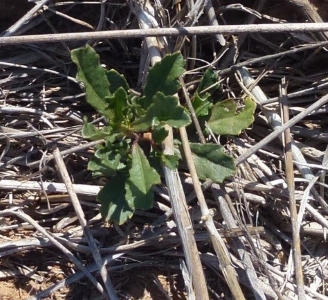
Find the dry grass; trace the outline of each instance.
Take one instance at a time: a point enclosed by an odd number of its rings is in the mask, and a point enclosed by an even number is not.
[[[90,228],[104,260],[119,299],[187,299],[187,287],[181,272],[184,255],[174,219],[170,216],[170,203],[165,184],[156,188],[156,203],[151,211],[138,211],[131,221],[122,226],[104,224],[99,215],[99,205],[90,186],[96,188],[104,184],[104,178],[93,178],[87,170],[87,163],[93,152],[93,146],[81,136],[82,119],[85,115],[94,120],[99,117],[86,103],[83,92],[75,79],[75,68],[70,59],[70,50],[83,45],[82,42],[4,46],[0,48],[0,236],[0,299],[24,299],[34,295],[39,299],[105,299],[62,252],[30,222],[23,216],[28,216],[69,250],[102,282],[68,194],[56,191],[57,183],[62,183],[52,153],[57,146],[64,157],[66,167],[74,184],[84,185],[89,192],[76,190]],[[279,139],[275,139],[239,165],[237,174],[222,185],[207,185],[203,190],[209,208],[213,211],[215,225],[225,242],[246,299],[255,299],[255,293],[247,278],[243,253],[248,253],[264,294],[269,299],[276,299],[277,293],[297,300],[295,272],[303,271],[305,293],[312,299],[327,299],[327,246],[326,239],[328,210],[325,171],[327,140],[327,104],[291,127],[291,136],[309,166],[285,160],[283,155],[285,148]],[[258,108],[254,125],[236,138],[220,138],[226,150],[237,158],[272,132],[271,118],[281,114],[282,108],[278,100],[281,81],[285,77],[289,102],[289,118],[293,117],[327,93],[327,53],[325,48],[320,47],[270,59],[270,55],[326,40],[326,34],[298,33],[259,33],[224,36],[227,45],[221,46],[215,36],[183,37],[169,38],[167,51],[180,49],[187,61],[186,87],[190,93],[206,68],[211,65],[221,74],[221,99],[232,98],[240,99],[247,92],[251,93],[257,102],[265,101]],[[17,29],[16,35],[138,28],[138,22],[125,1],[62,2],[51,1]],[[269,1],[262,7],[253,7],[253,1],[240,1],[244,6],[233,6],[230,1],[212,1],[219,24],[238,24],[288,22],[303,22],[314,19],[316,10],[325,20],[328,7],[326,2],[315,1],[316,9],[308,10],[308,6],[296,6],[290,1]],[[149,66],[147,49],[140,38],[125,40],[88,41],[100,55],[103,64],[124,74],[132,87],[139,91]],[[194,228],[194,233],[206,277],[210,299],[231,299],[231,294],[204,226],[189,175],[181,171],[181,176]],[[198,22],[188,15],[187,0],[176,4],[163,0],[162,7],[156,6],[156,16],[162,26],[197,25],[209,25],[207,14],[200,14]],[[292,229],[292,215],[289,203],[291,196],[295,197],[300,223],[300,263],[302,270],[294,266],[291,254],[297,245]],[[7,18],[3,31],[18,21],[29,8],[17,4],[12,0],[7,13],[17,19]],[[229,68],[241,62],[245,64],[249,73],[241,79],[239,68]],[[294,175],[295,191],[292,196],[287,186],[289,177]],[[255,81],[252,86],[244,87],[251,76]],[[42,183],[53,183],[54,188],[42,188]],[[292,166],[292,175],[286,172],[286,166]],[[252,59],[261,57],[261,62],[252,63]],[[26,187],[26,183],[33,183],[37,188]],[[20,216],[14,213],[18,206],[21,210]],[[231,216],[236,226],[231,228]],[[255,93],[260,88],[263,94]]]

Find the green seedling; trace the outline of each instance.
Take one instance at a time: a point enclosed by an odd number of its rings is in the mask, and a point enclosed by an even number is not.
[[[94,156],[89,160],[88,169],[96,176],[102,176],[109,179],[96,198],[101,204],[101,213],[106,221],[122,224],[132,217],[136,209],[150,209],[153,204],[153,186],[161,183],[160,172],[161,164],[173,169],[178,168],[181,155],[177,146],[175,155],[164,155],[161,150],[161,143],[167,136],[166,125],[176,128],[190,126],[191,122],[190,114],[185,107],[181,105],[177,95],[180,88],[179,78],[185,73],[184,60],[181,54],[177,52],[166,56],[150,70],[142,95],[138,96],[131,91],[125,77],[114,70],[106,70],[100,65],[99,56],[92,47],[86,46],[72,51],[71,56],[77,67],[77,78],[84,86],[87,102],[100,114],[106,118],[106,125],[98,128],[85,119],[82,134],[84,138],[104,141],[96,147]],[[254,119],[255,104],[249,97],[245,100],[243,108],[237,109],[235,101],[231,99],[214,103],[212,94],[217,90],[218,77],[210,68],[204,74],[197,89],[192,98],[195,111],[197,116],[206,120],[210,129],[216,134],[238,134],[244,129],[251,125]],[[208,178],[216,182],[221,182],[226,178],[234,174],[235,168],[233,158],[225,154],[223,147],[213,144],[204,144],[190,143],[198,175],[202,179]]]

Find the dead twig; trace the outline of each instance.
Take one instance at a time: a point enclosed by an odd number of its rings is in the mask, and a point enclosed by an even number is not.
[[[313,32],[328,31],[328,23],[292,23],[288,24],[281,24],[231,25],[209,26],[184,27],[174,28],[158,28],[140,29],[118,30],[95,32],[66,33],[58,34],[16,36],[10,37],[0,37],[0,45],[8,45],[32,43],[46,43],[61,42],[94,40],[107,39],[125,39],[151,37],[176,36],[199,35],[224,34],[253,33],[260,33],[271,32],[275,33],[280,32]]]
[[[99,291],[101,293],[103,293],[103,289],[102,287],[96,280],[93,276],[78,259],[74,256],[72,252],[70,251],[58,241],[48,232],[41,226],[19,208],[11,208],[13,209],[8,209],[1,211],[0,212],[0,216],[8,216],[12,215],[17,217],[29,223],[40,232],[45,236],[60,250],[81,270],[84,274],[94,285]],[[34,299],[33,297],[30,299]]]
[[[203,194],[196,170],[192,157],[191,149],[190,148],[187,134],[186,130],[183,126],[179,131],[183,147],[184,153],[186,157],[188,168],[192,178],[193,184],[201,209],[202,214],[202,218],[205,223],[210,236],[212,244],[219,259],[220,263],[222,267],[222,272],[226,279],[232,293],[236,299],[245,299],[244,295],[241,289],[236,276],[235,271],[232,265],[229,257],[229,253],[222,239],[218,233],[214,224]]]
[[[239,157],[235,160],[236,166],[244,161],[249,157],[275,138],[277,137],[288,128],[289,128],[297,123],[305,117],[315,110],[319,108],[328,102],[328,95],[326,95],[321,98],[296,116],[288,121],[287,123],[283,124],[280,128],[275,130],[266,137],[260,142],[255,145],[250,149],[249,149]]]
[[[196,299],[209,299],[206,282],[198,251],[196,242],[193,235],[193,229],[187,207],[185,196],[179,175],[177,170],[172,170],[164,165],[163,168],[166,183],[171,201],[172,209],[180,236],[181,237],[183,249],[185,254],[187,267],[192,280],[191,281],[196,297]],[[138,19],[139,25],[143,28],[155,27],[158,26],[155,18],[150,14],[151,10],[149,2],[144,2],[145,8],[148,7],[147,12],[140,4],[130,0],[130,6]],[[165,41],[160,42],[154,37],[147,37],[145,40],[147,44],[150,60],[152,65],[161,60],[161,51],[163,49]],[[168,131],[168,135],[162,143],[163,154],[174,155],[173,132],[172,127],[166,126],[166,130]]]
[[[88,240],[89,245],[92,250],[92,253],[99,270],[104,283],[108,294],[108,298],[114,300],[118,299],[114,288],[108,275],[107,270],[104,264],[99,251],[97,247],[96,242],[87,224],[84,213],[78,198],[75,192],[64,162],[57,147],[53,152],[53,153],[58,169],[65,184],[73,206],[78,217],[79,221],[86,236]]]
[[[292,226],[293,231],[292,232],[293,237],[292,240],[293,242],[291,250],[291,256],[293,260],[295,268],[296,278],[297,294],[300,300],[306,299],[304,288],[303,273],[302,268],[301,255],[300,234],[298,222],[299,222],[298,218],[297,211],[295,196],[295,186],[294,175],[292,147],[291,131],[289,127],[284,131],[283,136],[285,157],[286,171],[286,180],[288,188],[289,198],[290,218]],[[285,78],[283,77],[281,87],[282,116],[283,123],[287,123],[289,120],[289,110],[286,93],[287,94]]]

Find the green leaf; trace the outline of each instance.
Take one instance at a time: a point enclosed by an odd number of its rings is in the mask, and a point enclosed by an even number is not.
[[[126,177],[120,174],[114,177],[102,188],[98,194],[97,199],[101,204],[100,211],[105,221],[117,223],[120,225],[124,223],[133,216],[134,211],[129,205],[125,197],[125,189]]]
[[[142,104],[143,108],[148,108],[157,92],[161,92],[165,95],[173,95],[177,92],[180,87],[179,78],[185,71],[184,66],[185,65],[184,60],[180,52],[175,52],[177,53],[167,55],[158,63],[153,66],[149,71],[149,73],[146,85],[144,89],[145,98],[143,99]]]
[[[104,149],[97,150],[95,154],[89,161],[88,166],[88,170],[92,171],[95,176],[101,176],[101,175],[109,177],[114,176],[117,174],[117,169],[122,169],[126,166],[120,162],[120,156],[118,153],[112,152],[107,152],[107,148],[102,148]]]
[[[88,166],[88,170],[92,171],[95,176],[103,175],[108,177],[115,176],[118,171],[122,171],[126,166],[125,162],[129,151],[129,146],[128,141],[124,140],[120,141],[114,141],[119,135],[108,136],[104,145],[98,145],[95,154],[89,161]]]
[[[152,133],[152,138],[154,142],[158,144],[162,142],[168,135],[168,130],[167,130],[163,127],[155,127]]]
[[[230,99],[219,102],[215,104],[212,110],[211,116],[208,122],[209,126],[214,133],[218,135],[237,135],[241,133],[241,131],[245,129],[249,126],[254,122],[254,113],[256,108],[256,104],[251,98],[247,97],[244,103],[244,108],[240,111],[236,113],[237,106],[234,100]]]
[[[203,96],[204,93],[207,93],[212,94],[217,88],[218,90],[219,85],[215,83],[218,83],[218,74],[215,72],[214,72],[212,68],[208,68],[210,69],[207,69],[202,77],[202,78],[199,85],[198,84],[197,93],[202,96]],[[204,92],[202,91],[207,90]]]
[[[126,194],[126,198],[128,203],[131,208],[140,209],[148,209],[152,207],[153,199],[153,185],[161,183],[160,177],[158,173],[150,165],[147,158],[138,144],[134,143],[132,147],[132,163],[131,167],[129,171],[129,177],[126,182],[125,186]]]
[[[119,87],[112,95],[106,97],[105,99],[108,104],[108,107],[113,111],[114,115],[114,116],[111,121],[115,124],[120,124],[127,117],[128,113],[128,105],[127,101],[128,97],[127,93],[124,89],[123,87]]]
[[[162,163],[170,169],[173,170],[177,169],[179,164],[179,161],[181,157],[178,155],[167,155],[163,154],[162,156],[161,154],[161,159]]]
[[[151,150],[148,157],[147,155],[147,158],[151,167],[155,169],[157,173],[162,174],[163,173],[161,157],[162,155],[162,151],[156,151],[155,149],[151,149]]]
[[[168,125],[172,127],[177,128],[189,125],[191,123],[191,119],[189,115],[185,110],[179,103],[177,96],[165,96],[163,93],[159,92],[154,96],[154,102],[148,110],[146,114],[146,118],[152,119],[156,118],[160,122]]]
[[[218,90],[218,77],[217,73],[214,72],[212,68],[208,68],[204,74],[192,99],[192,104],[195,111],[197,117],[207,116],[208,115],[210,110],[213,106],[213,101],[211,95],[217,88]]]
[[[130,93],[129,102],[131,106],[131,111],[135,117],[139,117],[139,118],[145,115],[146,111],[147,110],[143,108],[141,104],[144,98],[145,97],[140,97],[133,95],[133,97]]]
[[[232,176],[235,172],[236,168],[235,167],[233,158],[225,154],[222,146],[214,144],[206,144],[190,143],[190,147],[192,152],[192,155],[199,178],[202,180],[210,179],[211,180],[219,183],[223,182],[225,178]]]
[[[110,96],[109,87],[109,82],[108,82],[105,69],[101,67],[99,60],[99,56],[91,46],[87,45],[85,47],[79,48],[72,51],[71,54],[72,61],[77,65],[77,79],[83,83],[85,87],[86,95],[86,99],[89,104],[94,107],[97,111],[108,119],[110,119],[113,117],[113,113],[107,106],[105,99],[105,97]]]
[[[153,103],[148,109],[145,116],[137,120],[131,124],[132,129],[139,132],[146,131],[153,126],[157,126],[161,124],[167,124],[172,127],[177,128],[189,125],[191,123],[191,119],[189,115],[181,105],[180,105],[176,96],[167,96],[160,92],[158,92],[153,98]]]
[[[113,129],[109,126],[106,126],[100,129],[95,127],[92,123],[87,122],[86,118],[85,120],[84,118],[84,124],[82,130],[82,134],[83,138],[85,138],[93,140],[99,140],[105,138],[113,133]]]
[[[110,93],[115,93],[120,87],[124,89],[127,93],[129,89],[129,88],[128,84],[124,76],[113,69],[110,70],[106,72],[108,73],[106,73],[109,84],[110,85],[109,88]]]
[[[192,102],[193,107],[196,115],[197,117],[206,116],[209,114],[209,110],[213,107],[211,95],[209,93],[205,93],[201,98],[198,93],[199,92],[196,92],[193,97]]]

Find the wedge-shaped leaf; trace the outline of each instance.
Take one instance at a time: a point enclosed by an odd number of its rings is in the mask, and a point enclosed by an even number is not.
[[[161,158],[162,155],[162,151],[156,151],[155,149],[151,149],[151,150],[147,158],[151,167],[155,169],[157,173],[163,175],[162,163]]]
[[[131,124],[132,129],[139,132],[145,131],[151,127],[164,124],[167,124],[172,127],[177,128],[189,125],[191,123],[191,119],[189,115],[181,105],[180,105],[176,96],[167,96],[160,92],[157,92],[153,99],[153,103],[148,109],[145,116],[137,120]]]
[[[197,117],[206,116],[209,114],[209,110],[211,109],[213,105],[211,96],[209,93],[205,93],[202,97],[200,97],[197,91],[193,97],[192,102],[192,103],[195,113]]]
[[[105,138],[113,133],[113,129],[109,126],[106,126],[100,129],[96,127],[91,123],[87,122],[87,120],[84,120],[84,124],[82,130],[82,136],[85,138],[93,140],[97,140]]]
[[[160,122],[166,124],[172,127],[177,128],[189,125],[191,123],[191,119],[189,115],[185,110],[179,103],[177,96],[165,96],[163,93],[159,92],[154,96],[153,104],[146,113],[146,117],[152,120],[156,118]]]
[[[152,137],[155,143],[159,144],[160,143],[168,136],[168,130],[164,129],[166,128],[162,126],[158,127],[155,127],[152,133]]]
[[[105,97],[110,96],[109,87],[109,82],[108,82],[105,69],[101,67],[99,60],[99,56],[91,46],[87,45],[87,46],[73,50],[71,54],[72,61],[77,65],[77,79],[83,83],[85,88],[86,94],[86,99],[88,103],[92,106],[101,114],[109,119],[113,118],[113,113],[107,106],[105,99]]]
[[[185,63],[181,53],[177,52],[176,53],[167,55],[158,63],[156,64],[150,69],[147,82],[144,91],[145,98],[142,101],[142,106],[147,109],[152,102],[153,97],[157,92],[161,92],[165,95],[174,95],[178,90],[180,86],[179,78],[185,71],[184,67]]]
[[[112,95],[106,97],[105,99],[108,104],[108,107],[114,112],[114,116],[111,120],[113,124],[120,124],[127,116],[128,105],[127,100],[128,96],[126,91],[125,91],[123,87],[119,87]]]
[[[212,68],[208,68],[210,69],[207,69],[202,77],[202,78],[199,85],[198,84],[197,90],[198,94],[202,96],[202,94],[207,93],[213,94],[212,93],[220,86],[216,83],[218,83],[218,76],[216,72],[214,72]]]
[[[127,92],[128,92],[129,88],[128,84],[124,76],[113,69],[110,70],[106,72],[106,73],[109,84],[109,89],[110,93],[115,93],[115,91],[121,87],[122,88]]]
[[[208,68],[204,74],[192,99],[192,104],[195,111],[197,117],[206,116],[210,113],[209,112],[213,105],[213,101],[211,95],[217,88],[218,90],[218,75],[214,72],[212,68]]]
[[[225,154],[222,146],[214,144],[206,144],[190,143],[190,147],[192,152],[192,155],[198,175],[201,180],[209,179],[215,182],[221,183],[226,178],[233,175],[236,169],[234,163],[233,158]]]
[[[116,223],[120,225],[124,223],[133,216],[134,209],[133,211],[126,200],[125,193],[125,189],[126,177],[120,174],[114,177],[102,188],[98,194],[97,199],[101,204],[100,210],[101,214],[106,221]]]
[[[140,97],[130,94],[129,95],[129,102],[131,106],[131,111],[136,118],[140,117],[145,115],[146,111],[146,109],[148,109],[148,107],[146,108],[143,108],[142,105],[143,100],[142,99],[146,98],[144,97]]]
[[[118,170],[122,169],[126,166],[120,162],[120,155],[117,153],[106,153],[106,149],[102,149],[97,151],[95,155],[96,156],[91,157],[88,164],[88,170],[92,171],[95,177],[96,176],[104,176],[108,177],[115,176]]]
[[[125,186],[126,194],[126,198],[131,208],[140,209],[148,209],[152,207],[153,203],[153,185],[158,184],[161,182],[159,174],[150,165],[145,155],[139,145],[136,142],[132,147],[132,163],[131,167],[129,171],[129,177],[126,182]]]
[[[179,164],[179,160],[182,158],[177,155],[163,155],[165,154],[161,155],[161,159],[162,163],[170,169],[172,170],[177,169]]]
[[[113,135],[108,137],[107,137],[106,141],[104,145],[97,145],[97,149],[94,156],[90,160],[88,164],[88,170],[92,171],[94,175],[98,176],[101,175],[109,177],[116,175],[118,171],[122,171],[126,166],[125,162],[129,151],[129,146],[128,141],[124,140],[120,141],[114,141],[117,136]]]
[[[236,102],[232,99],[225,100],[221,102],[215,104],[212,110],[211,116],[208,122],[209,126],[214,133],[218,135],[237,135],[241,133],[241,131],[245,129],[249,126],[254,122],[254,113],[256,108],[256,104],[251,98],[247,97],[244,103],[244,108],[238,112],[236,112],[237,108]]]
[[[116,175],[117,171],[118,170],[122,169],[126,166],[120,161],[121,157],[119,153],[112,151],[108,152],[106,148],[102,148],[104,149],[97,150],[95,154],[89,161],[88,166],[88,170],[92,171],[95,176],[99,176],[101,175],[109,177],[114,176]]]

